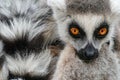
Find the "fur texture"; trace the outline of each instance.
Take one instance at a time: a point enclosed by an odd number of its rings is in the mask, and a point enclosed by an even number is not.
[[[14,80],[12,79],[19,80],[17,79],[24,80],[47,80],[49,77],[49,73],[51,76],[54,70],[51,68],[55,66],[50,65],[54,63],[58,60],[56,59],[53,63],[53,60],[57,57],[54,55],[54,51],[58,51],[49,47],[58,39],[56,32],[55,24],[53,18],[51,18],[52,13],[51,9],[47,6],[46,1],[47,0],[4,0],[0,0],[0,62],[0,80]],[[45,76],[48,76],[46,79]],[[59,50],[58,52],[55,53],[59,53]],[[54,44],[57,45],[59,44]]]
[[[88,0],[90,1],[86,0],[82,1],[83,0],[66,0],[66,3],[67,9],[69,12],[70,13],[80,13],[84,14],[85,13],[90,13],[88,12],[93,13],[99,14],[102,13],[110,12],[110,6],[109,8],[110,4],[109,6],[109,0]],[[72,12],[71,10],[72,8]]]
[[[116,28],[116,34],[114,38],[114,44],[115,42],[113,51],[117,54],[117,58],[119,59],[119,70],[120,72],[120,34],[119,36],[120,32],[120,20],[119,23],[117,27]],[[120,74],[120,73],[119,73],[119,74]]]
[[[120,34],[119,36],[120,31],[119,24],[117,28],[116,26],[116,32],[114,40],[115,44],[114,45],[114,51],[118,51],[119,53],[120,49]]]

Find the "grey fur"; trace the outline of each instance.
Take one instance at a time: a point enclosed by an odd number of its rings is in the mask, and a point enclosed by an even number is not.
[[[120,25],[119,27],[120,24],[120,20],[118,26],[117,25],[115,31],[114,44],[114,51],[118,51],[119,53],[120,49],[120,34],[119,36],[120,32]]]
[[[96,14],[107,13],[105,12],[109,13],[111,11],[110,8],[109,0],[66,0],[67,10],[69,13],[83,13],[81,14],[88,13],[94,13]]]

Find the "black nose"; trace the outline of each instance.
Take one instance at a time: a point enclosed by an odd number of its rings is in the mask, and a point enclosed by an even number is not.
[[[97,58],[98,56],[98,50],[94,48],[95,47],[91,44],[87,44],[87,46],[83,49],[82,49],[77,53],[79,58],[82,60],[92,60]]]

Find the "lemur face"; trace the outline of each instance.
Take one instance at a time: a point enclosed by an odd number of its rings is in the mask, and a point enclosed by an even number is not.
[[[114,27],[115,26],[111,25],[110,17],[109,17],[102,15],[89,14],[83,15],[78,15],[80,14],[76,15],[72,15],[63,19],[66,19],[63,21],[59,21],[58,27],[58,31],[61,38],[61,39],[67,43],[73,44],[72,45],[75,49],[80,59],[85,60],[89,60],[97,58],[99,54],[99,52],[102,46],[103,45],[111,42],[112,40],[113,35]]]
[[[114,13],[117,12],[118,9],[114,9],[116,4],[114,1],[110,0],[88,0],[90,1],[86,0],[82,1],[83,0],[55,0],[57,1],[52,0],[48,0],[48,5],[51,6],[52,9],[54,13],[53,15],[58,25],[58,32],[60,36],[60,37],[64,42],[69,43],[75,48],[76,52],[76,53],[81,60],[88,60],[97,59],[95,58],[99,57],[99,52],[104,44],[109,44],[108,48],[111,49],[112,42],[112,38],[114,34],[114,27],[115,17]]]

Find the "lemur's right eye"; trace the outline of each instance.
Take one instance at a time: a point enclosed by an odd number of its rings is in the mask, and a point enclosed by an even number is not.
[[[75,23],[71,23],[69,26],[69,34],[74,38],[81,38],[81,39],[85,37],[85,33],[82,29],[81,27],[80,29],[80,27],[77,23],[73,22]]]
[[[79,29],[77,28],[71,28],[70,31],[73,35],[77,35],[80,34]]]

